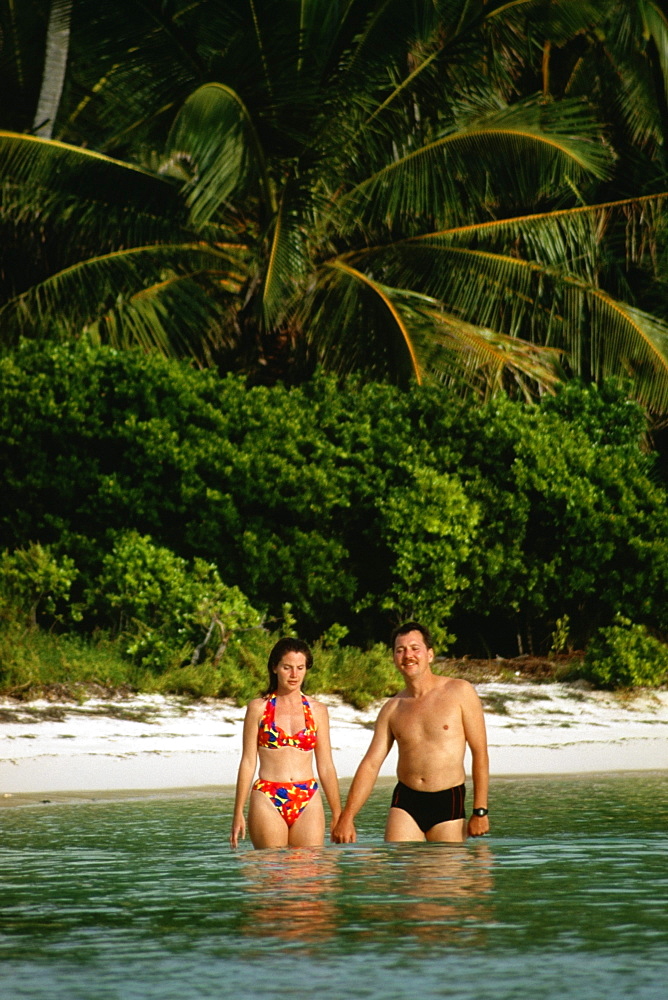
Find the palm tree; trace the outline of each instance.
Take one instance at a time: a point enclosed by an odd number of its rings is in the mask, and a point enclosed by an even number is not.
[[[622,372],[632,379],[636,396],[658,414],[668,407],[668,327],[663,313],[640,310],[634,290],[663,289],[663,187],[656,167],[654,192],[616,197],[616,156],[606,124],[584,96],[585,62],[610,23],[615,5],[605,0],[507,3],[455,0],[410,5],[400,0],[208,1],[205,5],[174,2],[171,15],[147,2],[136,6],[147,20],[146,47],[120,60],[121,41],[110,46],[101,77],[60,117],[62,138],[57,141],[0,133],[4,247],[29,246],[30,262],[4,260],[6,302],[0,311],[2,339],[56,332],[192,355],[198,362],[300,378],[317,365],[405,383],[430,377],[483,396],[502,388],[526,392],[549,387],[566,371],[597,379]],[[602,96],[610,81],[594,60],[591,73]],[[94,134],[100,153],[61,140],[83,138]],[[536,38],[544,40],[537,93],[534,77]],[[154,145],[167,116],[173,120],[161,151]],[[175,68],[161,75],[154,69],[167,54]]]
[[[52,136],[62,94],[68,57],[72,0],[51,0],[46,45],[45,63],[41,89],[33,129],[35,134],[49,138]]]

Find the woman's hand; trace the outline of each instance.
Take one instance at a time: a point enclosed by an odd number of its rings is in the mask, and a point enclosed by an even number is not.
[[[340,817],[341,812],[340,810],[336,813],[332,813],[330,823],[330,836],[333,841],[333,832],[335,828],[338,824]]]
[[[240,839],[245,839],[246,833],[246,826],[244,816],[240,816],[233,819],[230,837],[230,844],[231,848],[236,849]]]

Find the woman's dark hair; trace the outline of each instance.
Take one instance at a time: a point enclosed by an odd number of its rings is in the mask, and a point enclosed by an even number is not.
[[[275,669],[281,661],[284,655],[289,652],[294,652],[304,654],[306,670],[311,669],[313,662],[313,656],[310,647],[303,641],[297,638],[285,637],[278,640],[270,652],[268,660],[268,666],[269,684],[267,689],[263,694],[265,697],[275,692],[278,686],[278,680]]]
[[[394,650],[396,639],[407,634],[412,631],[418,631],[422,636],[428,650],[434,648],[434,643],[429,629],[417,622],[413,621],[408,621],[395,628],[392,634],[390,642],[390,647]]]

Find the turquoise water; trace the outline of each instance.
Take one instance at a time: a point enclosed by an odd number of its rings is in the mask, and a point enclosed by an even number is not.
[[[559,998],[666,998],[668,992],[668,791],[665,773],[595,777],[495,780],[492,801],[493,836],[463,845],[383,845],[382,832],[390,785],[378,789],[361,815],[359,844],[312,851],[253,852],[247,844],[235,854],[227,846],[231,798],[211,797],[35,805],[0,812],[0,995],[8,1000],[195,1000],[224,997],[458,998],[555,1000]]]

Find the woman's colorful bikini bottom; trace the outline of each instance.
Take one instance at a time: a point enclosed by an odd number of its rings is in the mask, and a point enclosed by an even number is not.
[[[286,823],[289,828],[294,824],[319,788],[317,780],[313,779],[303,782],[296,783],[267,781],[262,779],[257,779],[253,785],[251,790],[257,790],[268,796]]]

